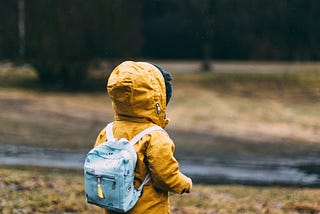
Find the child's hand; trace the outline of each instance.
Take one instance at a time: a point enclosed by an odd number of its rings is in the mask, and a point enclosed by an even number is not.
[[[187,193],[191,193],[192,191],[193,183],[191,178],[187,178],[189,179],[190,187],[186,192]]]

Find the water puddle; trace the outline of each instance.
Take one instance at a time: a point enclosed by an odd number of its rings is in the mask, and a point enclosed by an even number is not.
[[[75,151],[77,152],[72,151],[62,150],[51,148],[32,147],[26,146],[8,145],[4,145],[0,144],[0,164],[13,165],[28,165],[43,166],[47,166],[67,168],[82,168],[84,160],[86,153],[85,151]]]
[[[182,171],[193,178],[193,180],[199,183],[219,184],[238,183],[254,185],[278,185],[301,186],[320,186],[320,155],[316,153],[308,156],[276,157],[270,157],[252,156],[249,158],[242,159],[238,157],[219,157],[219,158],[192,156],[194,157],[179,156],[178,158],[180,165]],[[25,165],[46,166],[82,169],[86,151],[71,151],[48,148],[35,147],[11,145],[6,145],[0,144],[0,164],[13,165]]]
[[[229,160],[226,162],[222,162],[218,160],[207,160],[203,162],[199,161],[185,160],[187,161],[180,160],[182,171],[184,171],[193,177],[196,182],[203,183],[211,183],[220,184],[235,183],[255,185],[275,185],[298,186],[320,186],[320,159],[310,158],[308,159],[279,159],[241,160]],[[307,169],[311,169],[315,167],[316,165],[319,169],[307,171]]]

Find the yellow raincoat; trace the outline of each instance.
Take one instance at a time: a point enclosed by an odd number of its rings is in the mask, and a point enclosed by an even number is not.
[[[115,68],[109,78],[107,87],[108,93],[112,100],[112,104],[115,112],[115,122],[113,126],[113,131],[116,138],[124,137],[129,140],[133,138],[139,132],[155,124],[164,128],[169,121],[165,119],[166,103],[166,91],[164,78],[158,69],[150,63],[126,61]],[[160,214],[170,213],[168,194],[170,192],[181,194],[190,190],[191,186],[191,180],[180,172],[178,162],[173,156],[174,150],[174,144],[168,135],[162,131],[154,131],[141,139],[135,146],[138,158],[135,170],[135,186],[137,189],[150,171],[152,179],[143,188],[143,192],[137,203],[128,213],[141,214],[153,213]],[[95,145],[96,146],[105,141],[106,141],[106,135],[104,128],[97,137]],[[114,213],[110,211],[105,210],[105,213]]]

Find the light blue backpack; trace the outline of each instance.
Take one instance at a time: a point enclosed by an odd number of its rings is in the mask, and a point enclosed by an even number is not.
[[[106,126],[107,141],[94,148],[87,154],[84,165],[85,190],[86,194],[87,202],[108,209],[119,212],[126,212],[134,206],[139,198],[144,185],[151,179],[150,174],[147,175],[143,182],[137,190],[134,187],[134,171],[137,159],[137,155],[134,146],[143,136],[153,131],[159,130],[163,131],[162,127],[156,126],[149,127],[138,134],[130,141],[124,138],[118,139],[120,140],[114,138],[112,130],[113,123],[111,123]]]

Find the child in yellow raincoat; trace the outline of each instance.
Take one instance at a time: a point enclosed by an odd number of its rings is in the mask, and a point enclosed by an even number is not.
[[[150,63],[127,61],[122,63],[114,69],[109,78],[107,86],[108,93],[111,98],[113,107],[115,113],[113,131],[115,138],[125,138],[129,140],[133,138],[136,134],[145,129],[154,125],[160,126],[163,128],[167,125],[169,120],[165,118],[166,108],[172,94],[171,79],[170,75],[159,67]],[[179,194],[186,193],[190,193],[192,188],[192,180],[180,172],[178,163],[174,156],[174,144],[168,135],[162,131],[155,131],[146,135],[134,145],[138,157],[134,175],[135,179],[134,184],[137,189],[143,181],[147,174],[151,173],[151,179],[143,188],[143,192],[137,203],[129,212],[134,214],[147,213],[161,214],[170,213],[168,195],[168,191]],[[107,140],[105,129],[103,129],[98,136],[96,140],[95,146]],[[109,211],[105,209],[105,213],[115,213],[111,211]]]

